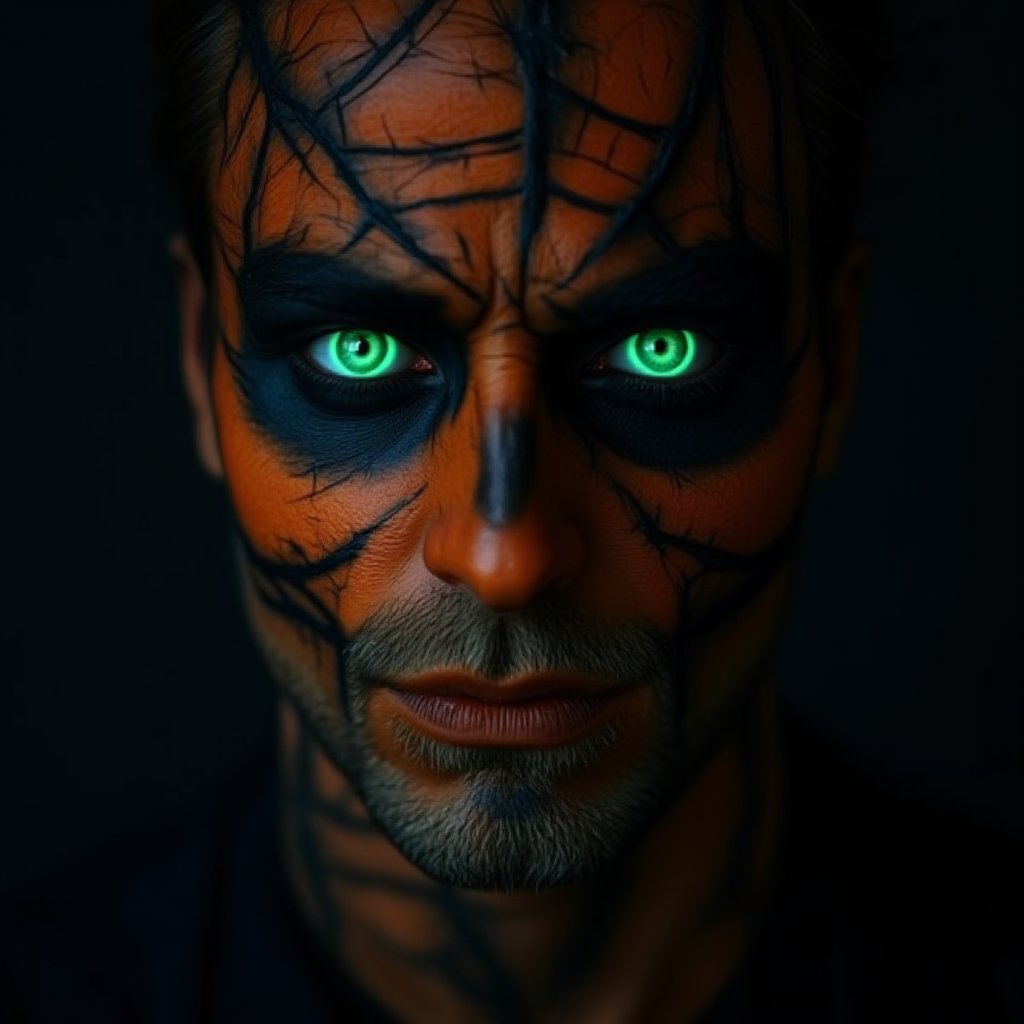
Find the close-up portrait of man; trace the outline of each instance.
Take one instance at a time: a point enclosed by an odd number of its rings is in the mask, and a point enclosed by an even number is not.
[[[139,828],[13,890],[0,915],[0,1019],[18,1021],[556,1022],[560,1024],[1021,1020],[1018,844],[990,819],[958,817],[877,782],[780,694],[779,649],[797,588],[808,498],[838,464],[857,387],[866,288],[875,254],[859,213],[878,98],[899,59],[882,4],[802,0],[159,0],[149,12],[155,149],[177,205],[160,253],[173,267],[181,377],[193,444],[177,433],[227,508],[216,575],[234,595],[202,615],[211,626],[238,613],[251,636],[251,670],[210,669],[193,634],[173,621],[144,658],[119,654],[131,579],[85,587],[71,560],[49,573],[50,600],[35,609],[107,600],[103,665],[83,656],[79,682],[102,705],[102,673],[183,656],[209,691],[226,675],[269,678],[274,732],[168,823]],[[92,358],[67,304],[54,299],[46,349],[53,364]],[[159,744],[161,709],[181,699],[174,685],[140,686],[136,742]],[[174,562],[161,537],[210,515],[213,499],[179,503],[176,527],[153,528],[138,559]],[[843,648],[854,648],[871,611],[852,598],[829,598]],[[64,509],[62,558],[91,541],[74,524],[79,488],[51,499]],[[111,322],[134,288],[122,262],[105,301]],[[960,340],[961,359],[994,359],[1000,348],[980,332]],[[972,558],[998,560],[1007,536],[972,536]],[[846,508],[850,522],[886,498],[881,479]],[[881,591],[895,586],[882,560],[859,568]],[[89,449],[48,453],[51,473]],[[159,477],[159,456],[120,471]],[[124,411],[130,433],[159,417]],[[959,537],[931,558],[954,560],[966,542]],[[171,305],[147,310],[148,324],[170,322]],[[74,68],[51,69],[73,90]],[[137,324],[131,346],[153,344]]]

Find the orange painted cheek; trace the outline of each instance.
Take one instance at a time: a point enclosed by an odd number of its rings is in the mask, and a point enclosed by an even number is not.
[[[662,633],[671,633],[676,626],[678,614],[677,572],[643,536],[605,475],[581,464],[575,474],[564,468],[561,479],[570,486],[569,502],[582,529],[587,555],[586,566],[570,598],[586,613],[600,619],[644,625]],[[630,478],[627,472],[615,478],[629,486]]]
[[[650,627],[663,634],[673,633],[679,614],[677,576],[669,562],[661,558],[656,550],[623,524],[615,523],[604,534],[605,544],[601,559],[602,571],[592,573],[587,598],[594,611],[606,616],[609,620],[639,623]]]
[[[269,442],[252,425],[234,380],[224,350],[219,346],[215,356],[212,383],[216,416],[225,476],[237,520],[245,537],[261,551],[272,557],[283,557],[282,540],[288,537],[311,546],[311,555],[319,547],[317,540],[326,527],[319,509],[311,516],[308,499],[312,484],[308,476],[286,466]]]
[[[426,577],[422,564],[422,547],[426,518],[426,508],[422,498],[399,514],[393,522],[375,534],[372,541],[351,567],[344,592],[339,603],[339,617],[343,630],[350,636],[386,604],[400,602],[422,590]],[[403,496],[411,494],[424,484],[411,469],[405,477],[409,481],[404,487],[390,475],[387,483],[375,488],[358,488],[350,492],[349,501],[362,503],[364,507],[372,501],[377,515]]]
[[[648,512],[660,516],[660,527],[668,533],[684,535],[691,540],[714,543],[716,547],[738,554],[756,553],[772,544],[785,530],[803,502],[817,438],[820,395],[820,366],[814,353],[808,353],[792,382],[781,424],[750,453],[725,466],[686,473],[686,480],[676,484],[661,472],[643,469],[609,455],[609,469],[614,478],[632,491]],[[689,574],[699,569],[695,560],[685,555],[676,555],[672,561]]]
[[[804,500],[816,443],[820,412],[821,375],[816,350],[807,354],[792,381],[780,425],[749,454],[723,470],[695,475],[696,488],[703,500],[694,502],[694,532],[702,536],[716,536],[720,545],[739,552],[756,551],[769,545],[788,525]]]
[[[224,355],[220,350],[214,367],[214,391],[225,476],[239,527],[247,541],[268,558],[291,564],[327,556],[423,486],[423,466],[417,462],[375,477],[360,476],[339,486],[288,465],[271,443],[251,425]],[[335,609],[343,631],[350,634],[387,597],[421,547],[422,507],[415,500],[375,533],[365,549],[350,563],[307,585],[330,608]]]

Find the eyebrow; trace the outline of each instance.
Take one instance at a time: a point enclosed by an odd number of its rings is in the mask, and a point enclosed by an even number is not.
[[[238,288],[249,328],[260,339],[331,322],[363,322],[410,333],[449,329],[441,296],[414,290],[392,277],[379,277],[347,256],[290,248],[282,242],[256,248],[246,256],[238,272]],[[782,312],[787,300],[787,273],[784,257],[743,238],[708,242],[695,247],[675,250],[669,260],[603,286],[591,294],[572,298],[571,306],[550,295],[544,297],[549,309],[571,332],[598,327],[607,329],[689,312],[711,317],[733,310],[740,304],[769,313]]]
[[[635,274],[606,284],[592,294],[575,298],[570,306],[548,297],[549,308],[572,329],[632,323],[690,310],[710,316],[731,311],[739,304],[774,312],[784,308],[788,299],[788,273],[784,256],[742,238],[702,243],[692,248],[675,250],[668,261],[646,268]]]
[[[257,335],[269,335],[307,325],[322,325],[327,321],[351,322],[356,320],[386,327],[422,330],[443,321],[443,303],[442,298],[406,287],[393,278],[378,277],[351,259],[339,255],[292,249],[279,242],[252,250],[242,263],[237,276],[239,293],[249,327]]]

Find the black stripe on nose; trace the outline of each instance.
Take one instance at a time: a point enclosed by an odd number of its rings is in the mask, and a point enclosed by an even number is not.
[[[523,512],[533,472],[535,452],[535,436],[532,422],[519,415],[503,416],[495,415],[485,424],[480,449],[480,472],[475,497],[477,510],[490,526],[503,526],[513,521]]]

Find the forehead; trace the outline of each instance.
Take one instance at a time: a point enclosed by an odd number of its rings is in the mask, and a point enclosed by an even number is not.
[[[237,53],[224,86],[224,106],[213,185],[215,225],[228,261],[238,266],[254,248],[278,243],[357,261],[362,269],[438,295],[467,313],[500,290],[529,303],[529,293],[584,291],[703,243],[743,234],[766,248],[781,248],[802,193],[797,140],[784,116],[785,79],[779,71],[781,51],[770,19],[723,3],[643,3],[618,0],[572,4],[505,3],[498,0],[405,3],[300,1],[269,6],[242,4]]]

